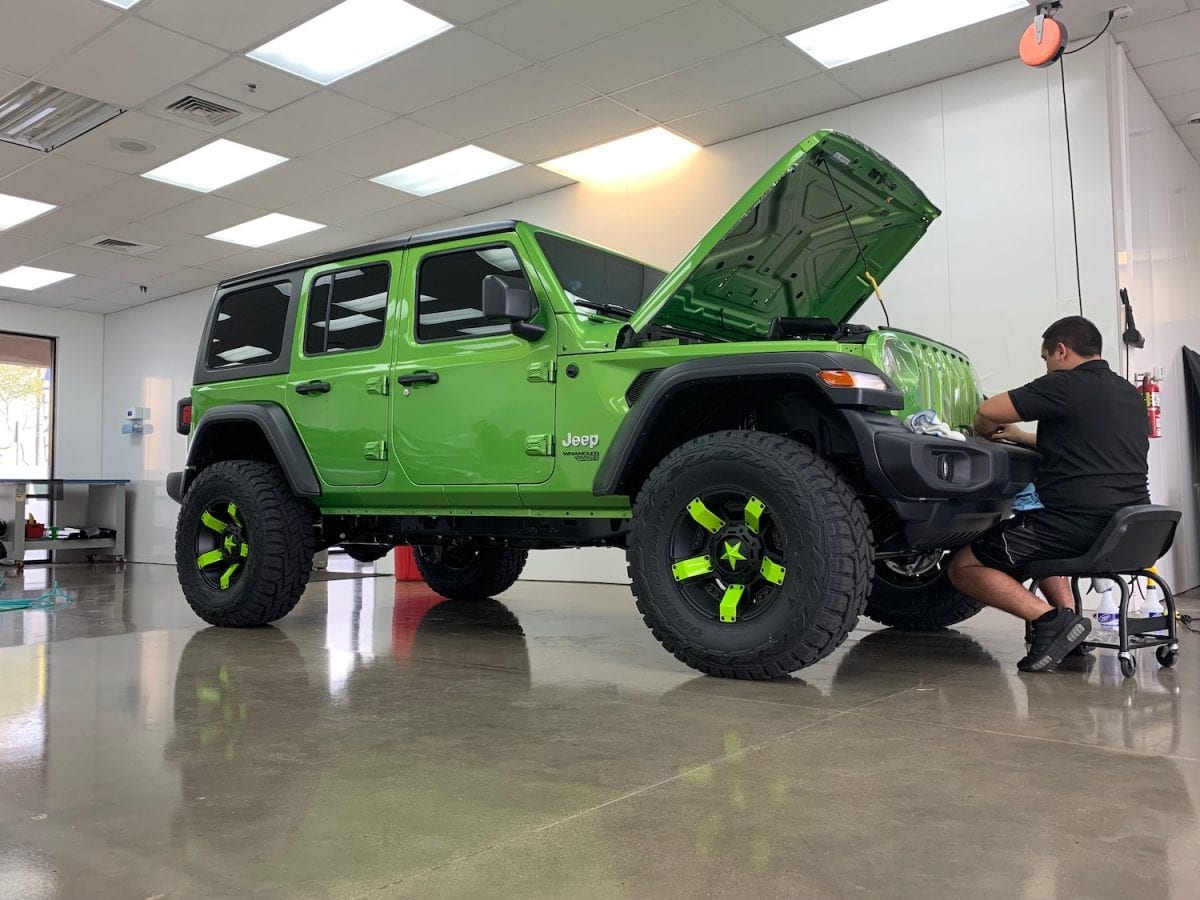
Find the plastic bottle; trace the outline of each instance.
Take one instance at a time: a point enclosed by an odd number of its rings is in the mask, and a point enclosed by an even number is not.
[[[1147,579],[1146,596],[1144,605],[1144,609],[1146,617],[1151,618],[1157,617],[1162,619],[1165,626],[1165,610],[1162,604],[1157,586],[1154,581]],[[1166,634],[1166,628],[1151,633],[1155,634]]]
[[[1104,581],[1100,596],[1100,602],[1095,615],[1097,625],[1102,629],[1115,632],[1119,630],[1119,607],[1115,598],[1111,582]]]

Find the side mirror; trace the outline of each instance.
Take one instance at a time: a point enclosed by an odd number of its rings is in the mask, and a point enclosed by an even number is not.
[[[495,275],[488,275],[482,281],[482,311],[485,318],[510,321],[513,334],[533,342],[545,334],[545,327],[531,322],[538,310],[537,303],[527,281],[523,278]]]

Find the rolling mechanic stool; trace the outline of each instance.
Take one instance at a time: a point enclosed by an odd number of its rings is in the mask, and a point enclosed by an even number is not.
[[[1042,579],[1059,576],[1070,577],[1076,613],[1082,615],[1082,603],[1078,579],[1086,577],[1105,578],[1113,582],[1120,591],[1119,642],[1085,641],[1083,645],[1103,649],[1117,649],[1122,673],[1129,678],[1136,673],[1136,661],[1132,650],[1157,646],[1156,657],[1163,667],[1174,665],[1178,651],[1176,603],[1170,587],[1162,577],[1148,570],[1170,549],[1181,515],[1180,511],[1165,506],[1143,505],[1127,507],[1116,512],[1086,555],[1068,559],[1038,561],[1028,566],[1027,573],[1034,580],[1029,590],[1036,591]],[[1161,588],[1166,612],[1164,617],[1128,619],[1128,610],[1131,593],[1129,585],[1120,576],[1142,577],[1154,581]]]

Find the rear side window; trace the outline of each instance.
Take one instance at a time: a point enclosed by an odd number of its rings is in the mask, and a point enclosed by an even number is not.
[[[309,293],[304,350],[307,355],[378,348],[384,337],[390,275],[390,267],[386,264],[374,264],[321,275],[313,283]]]
[[[273,362],[279,358],[282,348],[293,282],[287,281],[260,285],[227,293],[219,301],[206,358],[208,369],[227,369]]]
[[[525,278],[519,261],[511,246],[472,247],[474,248],[428,256],[420,264],[418,283],[417,337],[421,342],[472,338],[511,332],[511,325],[486,319],[482,312],[482,289],[484,277],[491,275]]]

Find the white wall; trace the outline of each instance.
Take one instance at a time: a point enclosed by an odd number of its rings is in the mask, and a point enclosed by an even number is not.
[[[1113,127],[1115,204],[1121,283],[1128,288],[1139,328],[1148,341],[1144,349],[1130,352],[1131,369],[1134,373],[1162,366],[1168,375],[1160,390],[1164,438],[1151,441],[1151,490],[1154,501],[1184,510],[1184,520],[1173,551],[1161,566],[1168,580],[1179,590],[1200,585],[1200,520],[1193,483],[1200,480],[1200,473],[1191,472],[1191,453],[1181,349],[1184,344],[1200,352],[1200,306],[1196,292],[1200,279],[1200,168],[1125,58],[1123,50],[1113,46]]]
[[[56,396],[55,473],[60,477],[97,477],[107,471],[102,464],[101,435],[101,409],[103,393],[103,375],[104,317],[96,314],[4,301],[0,301],[0,330],[56,338]]]
[[[581,236],[670,269],[765,169],[815,128],[838,128],[866,142],[910,174],[944,214],[884,286],[893,324],[946,340],[971,355],[989,393],[1007,389],[1042,374],[1038,351],[1042,329],[1059,316],[1077,311],[1058,73],[1007,63],[706,148],[668,177],[615,190],[575,185],[457,221],[518,217]],[[167,562],[175,509],[160,487],[166,472],[183,464],[183,440],[168,430],[175,398],[186,392],[202,318],[211,292],[199,292],[109,316],[105,351],[107,386],[106,424],[125,404],[151,405],[163,431],[137,441],[105,434],[106,466],[131,473],[138,482],[130,558]],[[1099,323],[1111,348],[1116,337],[1115,280],[1107,94],[1107,44],[1072,57],[1068,75],[1078,191],[1085,313]],[[625,581],[622,554],[603,551],[556,551],[534,555],[527,577],[557,580]],[[867,325],[883,324],[877,305],[868,303],[858,318]]]

